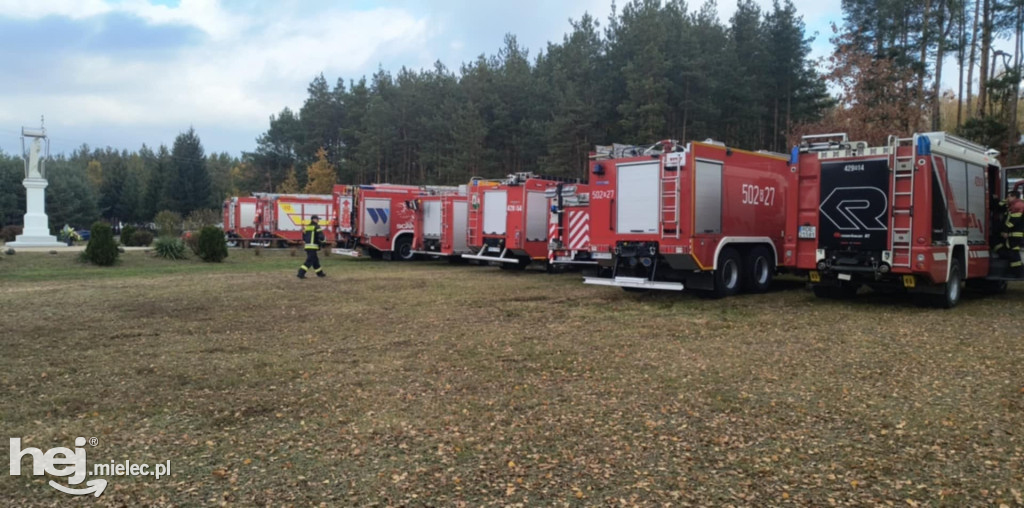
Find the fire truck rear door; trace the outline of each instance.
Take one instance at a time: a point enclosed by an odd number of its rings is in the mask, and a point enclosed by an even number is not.
[[[616,232],[620,234],[643,234],[656,233],[658,229],[658,210],[660,202],[659,185],[660,162],[656,160],[646,162],[617,164]]]

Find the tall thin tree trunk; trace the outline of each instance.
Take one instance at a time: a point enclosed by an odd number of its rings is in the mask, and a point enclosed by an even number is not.
[[[932,8],[932,0],[926,0],[922,19],[920,47],[920,60],[921,69],[918,74],[916,96],[918,107],[923,109],[919,113],[919,118],[916,123],[920,126],[922,122],[923,110],[925,102],[924,91],[925,76],[927,73],[927,52],[929,44],[930,35],[932,32],[929,25],[929,18]]]
[[[980,0],[975,0],[973,23],[971,34],[971,42],[969,58],[969,67],[967,81],[967,108],[966,120],[970,120],[973,115],[972,103],[973,97],[973,82],[974,70],[976,62],[976,57],[978,26],[978,18],[979,14]]]
[[[949,36],[953,25],[953,18],[950,12],[947,20],[947,12],[948,0],[940,0],[938,12],[938,22],[939,36],[936,42],[937,46],[935,61],[935,70],[933,88],[932,123],[932,131],[937,131],[941,129],[941,80],[945,46],[945,42]]]
[[[991,43],[991,0],[983,0],[981,41],[979,77],[978,110],[979,116],[984,117],[988,109],[988,98],[987,87],[989,71],[989,63],[988,59]]]
[[[956,123],[958,129],[962,124],[963,103],[964,95],[964,68],[966,37],[966,19],[965,12],[961,9],[958,15],[960,22],[960,28],[958,50],[957,57],[959,73],[958,80],[957,110]],[[965,2],[962,7],[965,9],[967,4]]]
[[[1014,94],[1011,100],[1010,109],[1010,127],[1008,137],[1008,151],[1012,153],[1018,144],[1018,136],[1017,131],[1018,121],[1017,116],[1020,93],[1020,70],[1022,39],[1022,31],[1024,31],[1024,5],[1018,4],[1015,9],[1015,41],[1013,61],[1014,68],[1012,72],[1016,75],[1014,86]]]

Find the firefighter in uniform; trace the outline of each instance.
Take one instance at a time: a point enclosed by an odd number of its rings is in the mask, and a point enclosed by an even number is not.
[[[318,223],[319,217],[314,215],[310,218],[310,222],[305,228],[303,234],[304,249],[307,255],[305,263],[299,268],[297,277],[301,279],[305,278],[306,272],[312,269],[318,277],[324,277],[326,276],[321,267],[318,257],[318,252],[321,245],[325,243],[325,239],[324,234]]]
[[[1015,190],[1007,200],[1006,220],[1005,224],[1006,228],[1006,239],[1005,248],[1008,253],[1008,257],[1010,261],[1010,274],[1014,277],[1024,277],[1024,264],[1021,257],[1021,250],[1024,245],[1024,201],[1021,200],[1020,192]]]
[[[1021,257],[1021,249],[1024,244],[1024,202],[1020,198],[1020,192],[1015,190],[1010,192],[1006,200],[1000,204],[1004,206],[1003,215],[1005,221],[1002,225],[1004,229],[1000,236],[1004,239],[1000,244],[996,245],[994,250],[1001,258],[1009,261],[1009,276],[1019,278],[1024,277],[1024,264]]]

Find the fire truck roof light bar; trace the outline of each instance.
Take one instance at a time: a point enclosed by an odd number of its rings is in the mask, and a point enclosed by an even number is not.
[[[645,278],[617,276],[613,279],[597,277],[584,277],[584,284],[630,288],[663,290],[678,291],[682,291],[684,287],[683,283],[674,282],[652,281]]]

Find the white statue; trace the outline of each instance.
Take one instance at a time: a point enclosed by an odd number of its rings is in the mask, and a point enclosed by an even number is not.
[[[41,141],[39,137],[33,139],[31,146],[30,146],[27,172],[27,178],[43,178],[40,169],[40,163]]]

